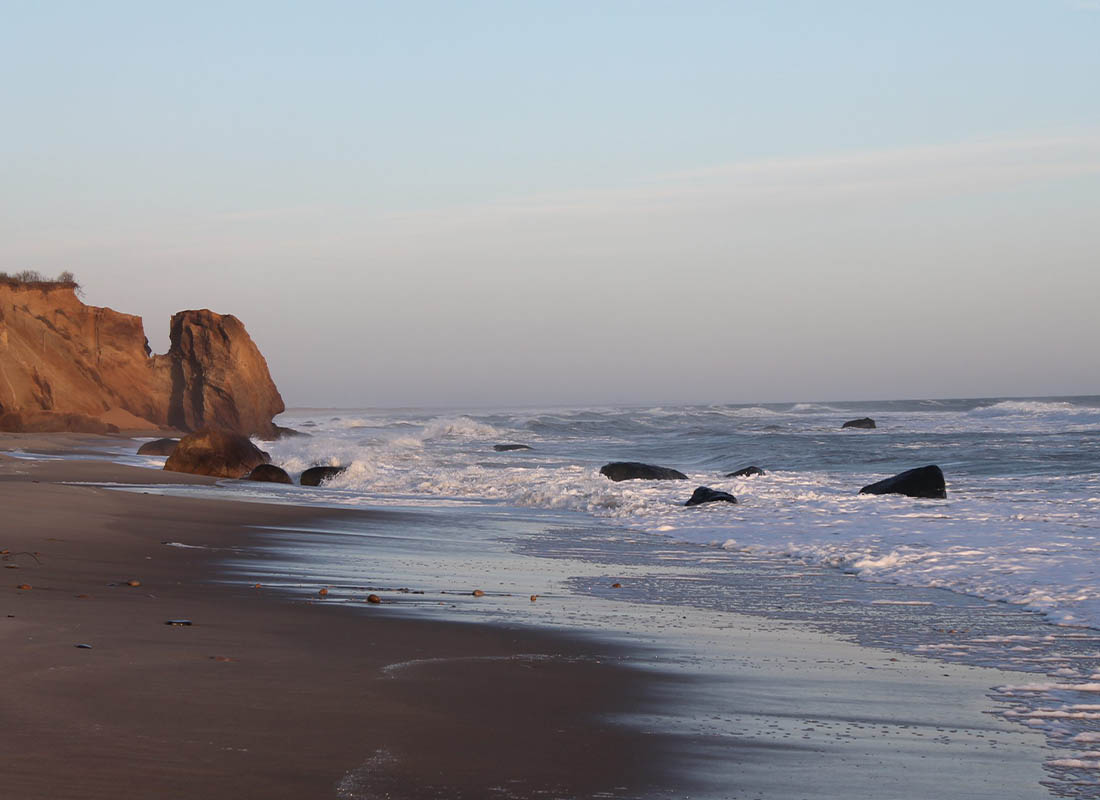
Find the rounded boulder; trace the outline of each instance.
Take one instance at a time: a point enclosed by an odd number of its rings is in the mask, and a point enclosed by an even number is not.
[[[164,470],[218,477],[239,478],[248,474],[256,467],[270,461],[269,455],[255,446],[247,436],[223,430],[206,429],[189,434],[181,439],[165,463]]]

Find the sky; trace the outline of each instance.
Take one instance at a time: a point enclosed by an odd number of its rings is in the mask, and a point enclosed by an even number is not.
[[[81,2],[0,0],[0,270],[74,271],[89,302],[141,315],[154,351],[165,351],[172,312],[203,307],[238,316],[259,344],[288,406],[465,406],[708,403],[1100,393],[1100,0],[1022,0],[932,2],[566,2]]]

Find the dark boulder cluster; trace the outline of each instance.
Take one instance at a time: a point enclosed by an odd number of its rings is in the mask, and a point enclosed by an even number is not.
[[[249,437],[228,431],[212,429],[205,429],[186,435],[181,440],[161,439],[144,443],[137,452],[142,455],[167,455],[164,470],[218,477],[292,485],[293,481],[285,470],[271,463],[269,454],[255,446]],[[300,477],[301,486],[318,486],[345,471],[347,466],[316,466],[305,470]]]
[[[944,476],[941,469],[934,464],[910,470],[866,486],[860,490],[860,494],[899,494],[917,498],[945,499],[947,495]],[[683,473],[671,468],[635,462],[612,462],[601,467],[600,473],[613,481],[642,480],[683,480],[688,477]],[[701,485],[683,505],[695,506],[713,502],[727,502],[733,504],[738,502],[735,496],[729,493]],[[726,478],[743,478],[767,475],[766,471],[756,466],[748,466],[726,474]]]
[[[841,425],[842,429],[876,429],[876,422],[870,417],[864,417],[847,421]]]

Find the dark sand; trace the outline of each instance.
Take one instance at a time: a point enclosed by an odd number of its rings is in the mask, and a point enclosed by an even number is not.
[[[689,786],[662,771],[668,741],[609,722],[609,714],[642,709],[660,677],[630,668],[611,644],[541,631],[410,619],[383,605],[357,609],[324,607],[326,601],[292,601],[261,588],[215,584],[218,557],[256,536],[245,525],[298,523],[318,517],[318,510],[149,495],[56,483],[63,481],[212,483],[206,479],[85,461],[20,462],[0,455],[0,549],[9,551],[0,570],[0,796],[7,798],[345,798],[419,798],[688,796]],[[184,549],[161,544],[180,540],[214,549]],[[191,619],[191,627],[167,626],[175,618]],[[390,670],[385,667],[419,659],[433,660]]]

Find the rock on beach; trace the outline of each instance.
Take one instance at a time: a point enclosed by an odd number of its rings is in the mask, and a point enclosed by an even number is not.
[[[182,438],[166,461],[164,470],[227,478],[241,478],[259,465],[270,462],[269,455],[255,446],[247,436],[227,431],[206,429],[188,435]]]

